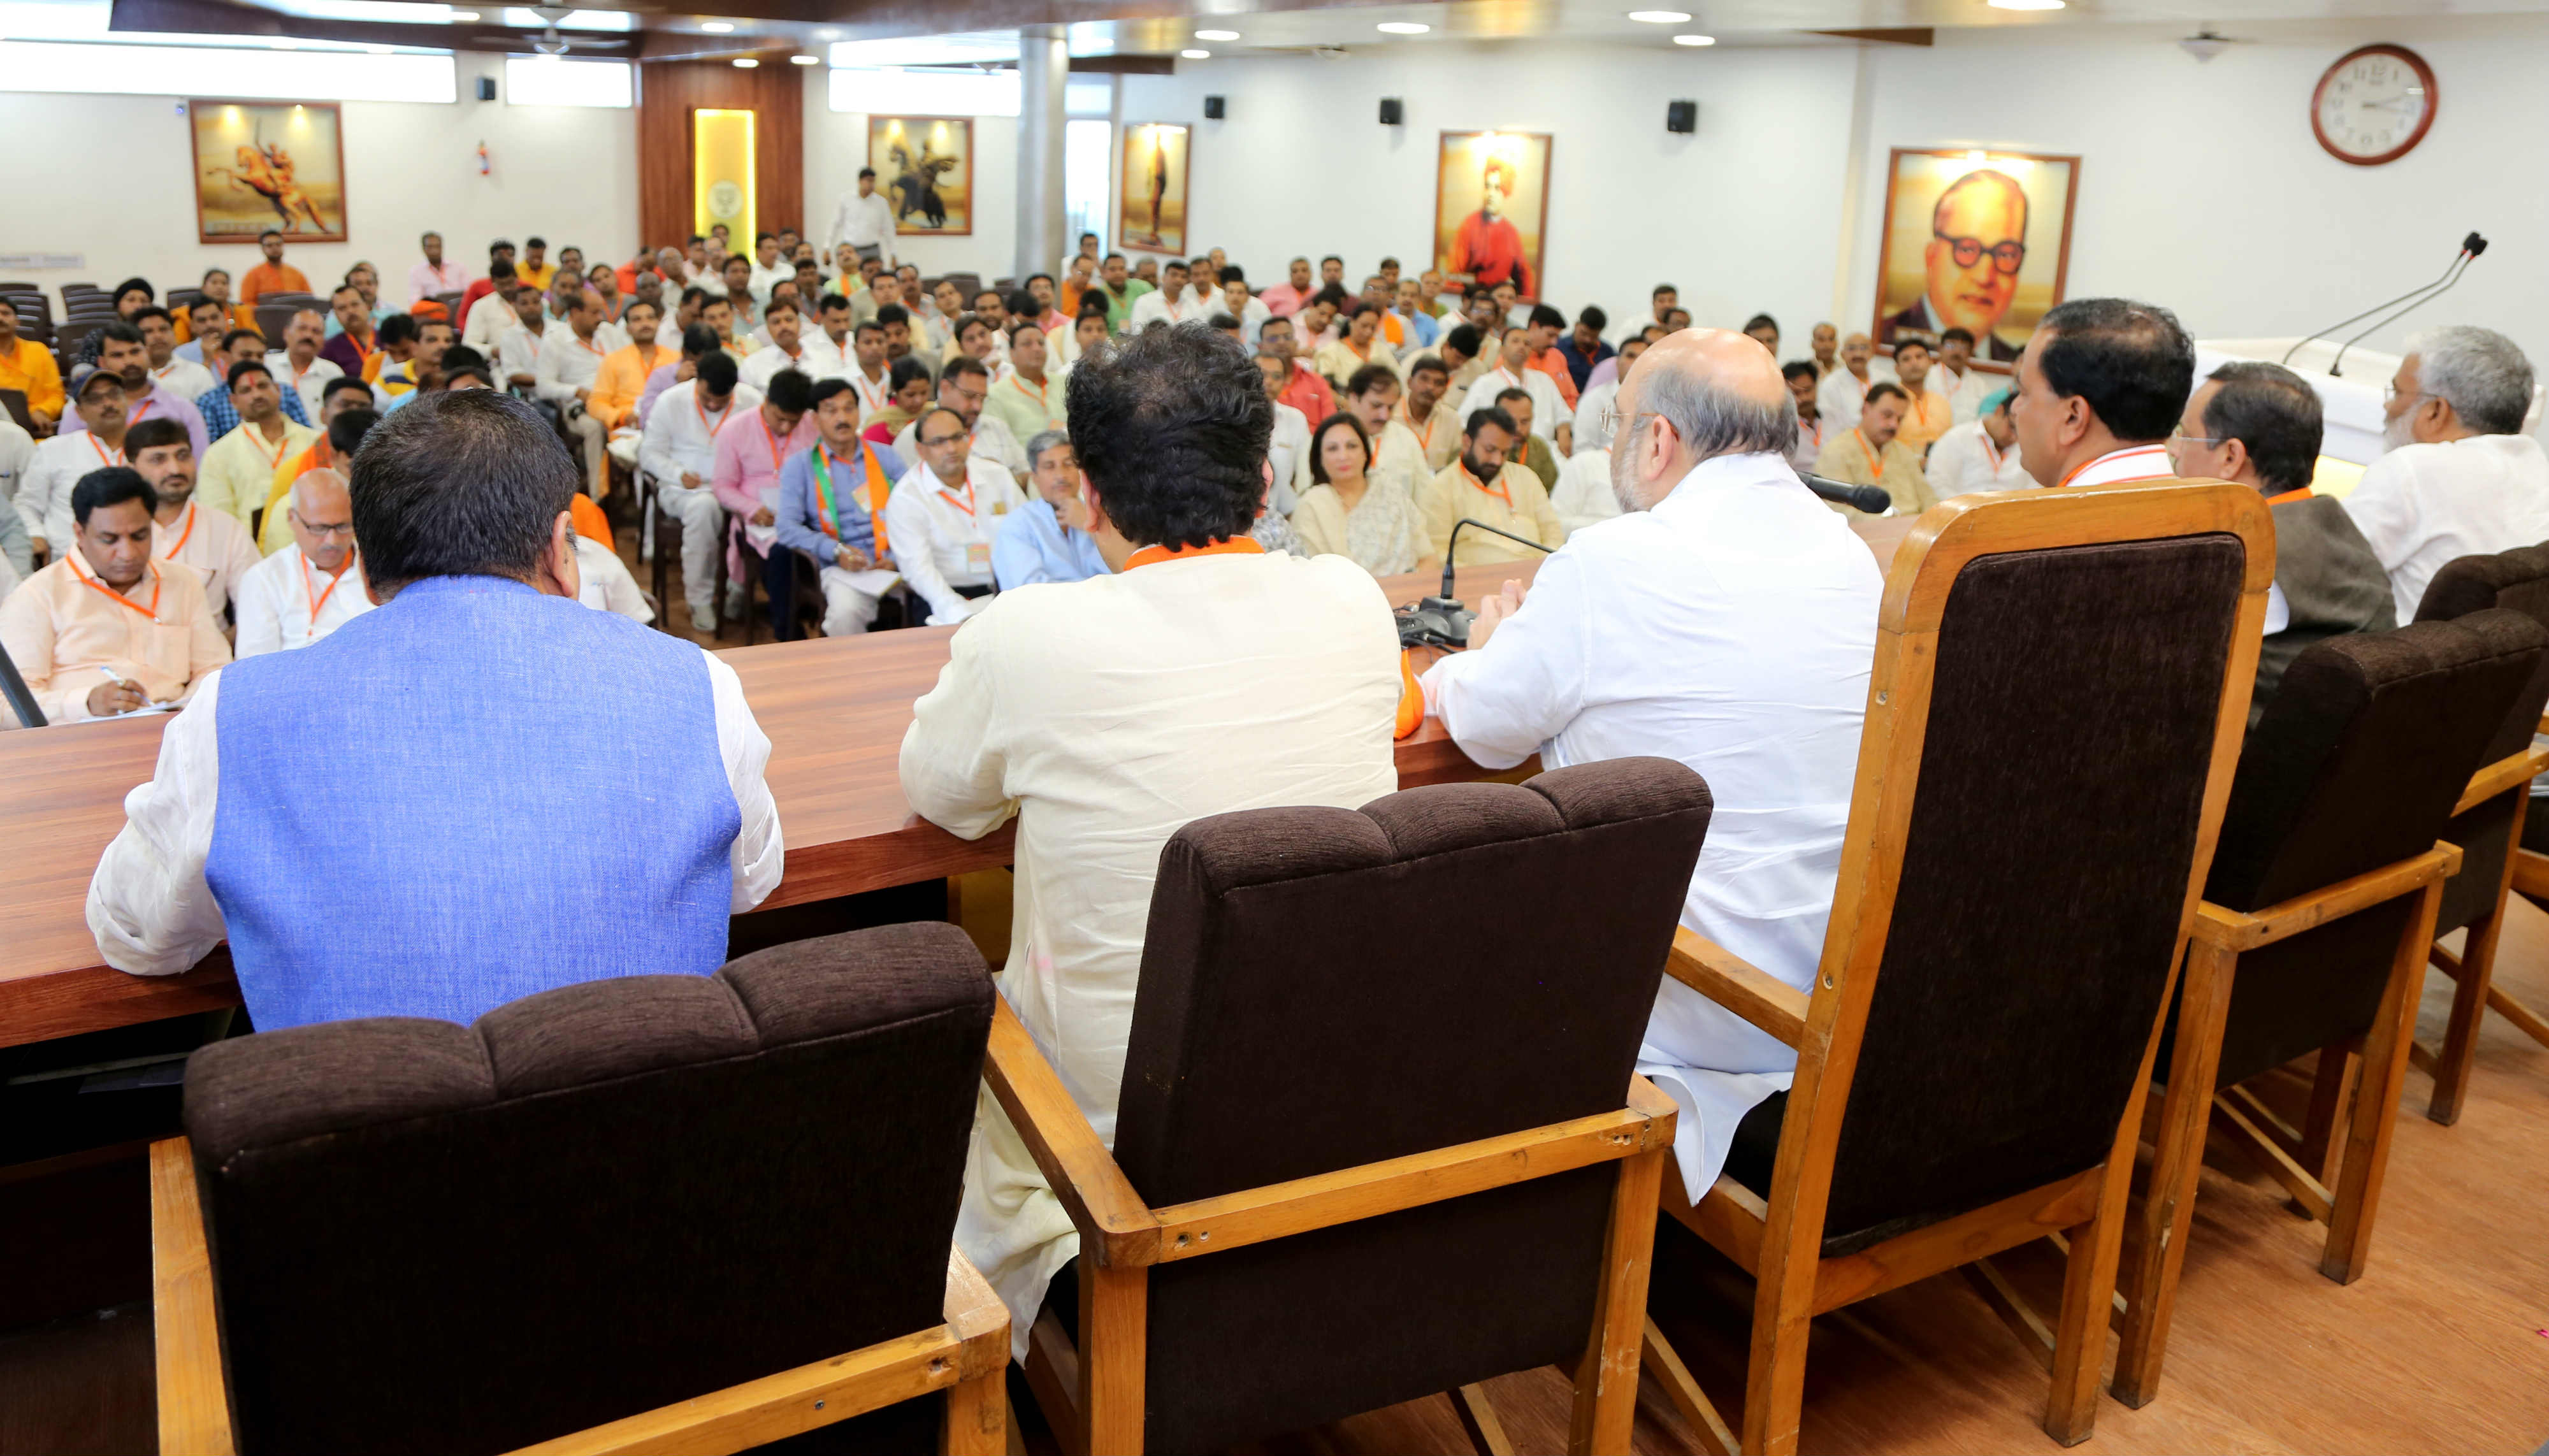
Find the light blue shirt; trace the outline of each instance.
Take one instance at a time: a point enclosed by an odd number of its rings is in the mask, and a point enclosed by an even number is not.
[[[1038,499],[1010,515],[994,536],[991,555],[994,578],[1001,592],[1037,583],[1070,583],[1111,574],[1089,533],[1063,527],[1053,504]]]

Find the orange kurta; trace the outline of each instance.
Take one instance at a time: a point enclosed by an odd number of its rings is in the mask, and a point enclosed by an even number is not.
[[[57,366],[50,351],[21,336],[11,351],[0,352],[0,389],[16,389],[26,393],[31,410],[57,419],[65,408],[64,392]]]
[[[305,275],[291,265],[260,262],[240,277],[236,291],[240,304],[252,307],[264,294],[280,292],[310,292],[310,286]]]
[[[605,356],[587,402],[586,410],[611,429],[635,426],[634,412],[651,373],[673,357],[672,351],[659,344],[645,346],[629,345]]]

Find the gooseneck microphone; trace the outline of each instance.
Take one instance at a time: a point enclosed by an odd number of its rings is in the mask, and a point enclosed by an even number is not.
[[[0,645],[0,700],[4,700],[24,728],[37,728],[47,726],[47,718],[4,645]]]
[[[1893,500],[1889,493],[1879,486],[1859,486],[1801,472],[1798,479],[1811,491],[1824,500],[1844,504],[1871,515],[1881,515],[1893,507]]]
[[[2286,365],[2308,343],[2333,335],[2338,330],[2396,307],[2400,312],[2376,322],[2346,341],[2340,348],[2328,371],[2329,377],[2341,377],[2339,366],[2346,351],[2353,343],[2409,311],[2438,296],[2456,283],[2471,261],[2486,251],[2490,243],[2480,233],[2473,231],[2466,235],[2460,250],[2440,278],[2320,329],[2297,341],[2278,362]]]
[[[1455,567],[1459,531],[1470,526],[1548,554],[1556,550],[1532,539],[1465,517],[1456,523],[1449,534],[1439,593],[1396,612],[1402,647],[1420,646],[1465,648],[1472,617],[1456,595]]]

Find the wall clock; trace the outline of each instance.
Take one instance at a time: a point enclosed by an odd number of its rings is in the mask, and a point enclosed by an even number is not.
[[[2359,47],[2337,59],[2320,78],[2312,101],[2312,127],[2320,146],[2339,160],[2362,167],[2384,164],[2406,155],[2422,140],[2432,122],[2438,95],[2432,69],[2414,51],[2389,44]]]

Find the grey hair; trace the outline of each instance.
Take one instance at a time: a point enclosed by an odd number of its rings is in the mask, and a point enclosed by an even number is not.
[[[2519,434],[2530,407],[2534,385],[2533,368],[2513,341],[2503,334],[2479,326],[2457,325],[2427,329],[2408,338],[2407,351],[2420,359],[2419,377],[2424,392],[2449,404],[2469,428],[2487,434]]]
[[[1059,445],[1070,445],[1070,437],[1068,431],[1064,429],[1049,429],[1035,433],[1026,443],[1025,452],[1032,468],[1047,450]]]
[[[1793,398],[1783,387],[1776,401],[1758,405],[1739,398],[1687,369],[1650,369],[1641,373],[1641,405],[1665,418],[1700,461],[1727,455],[1760,453],[1793,454],[1800,427]]]

